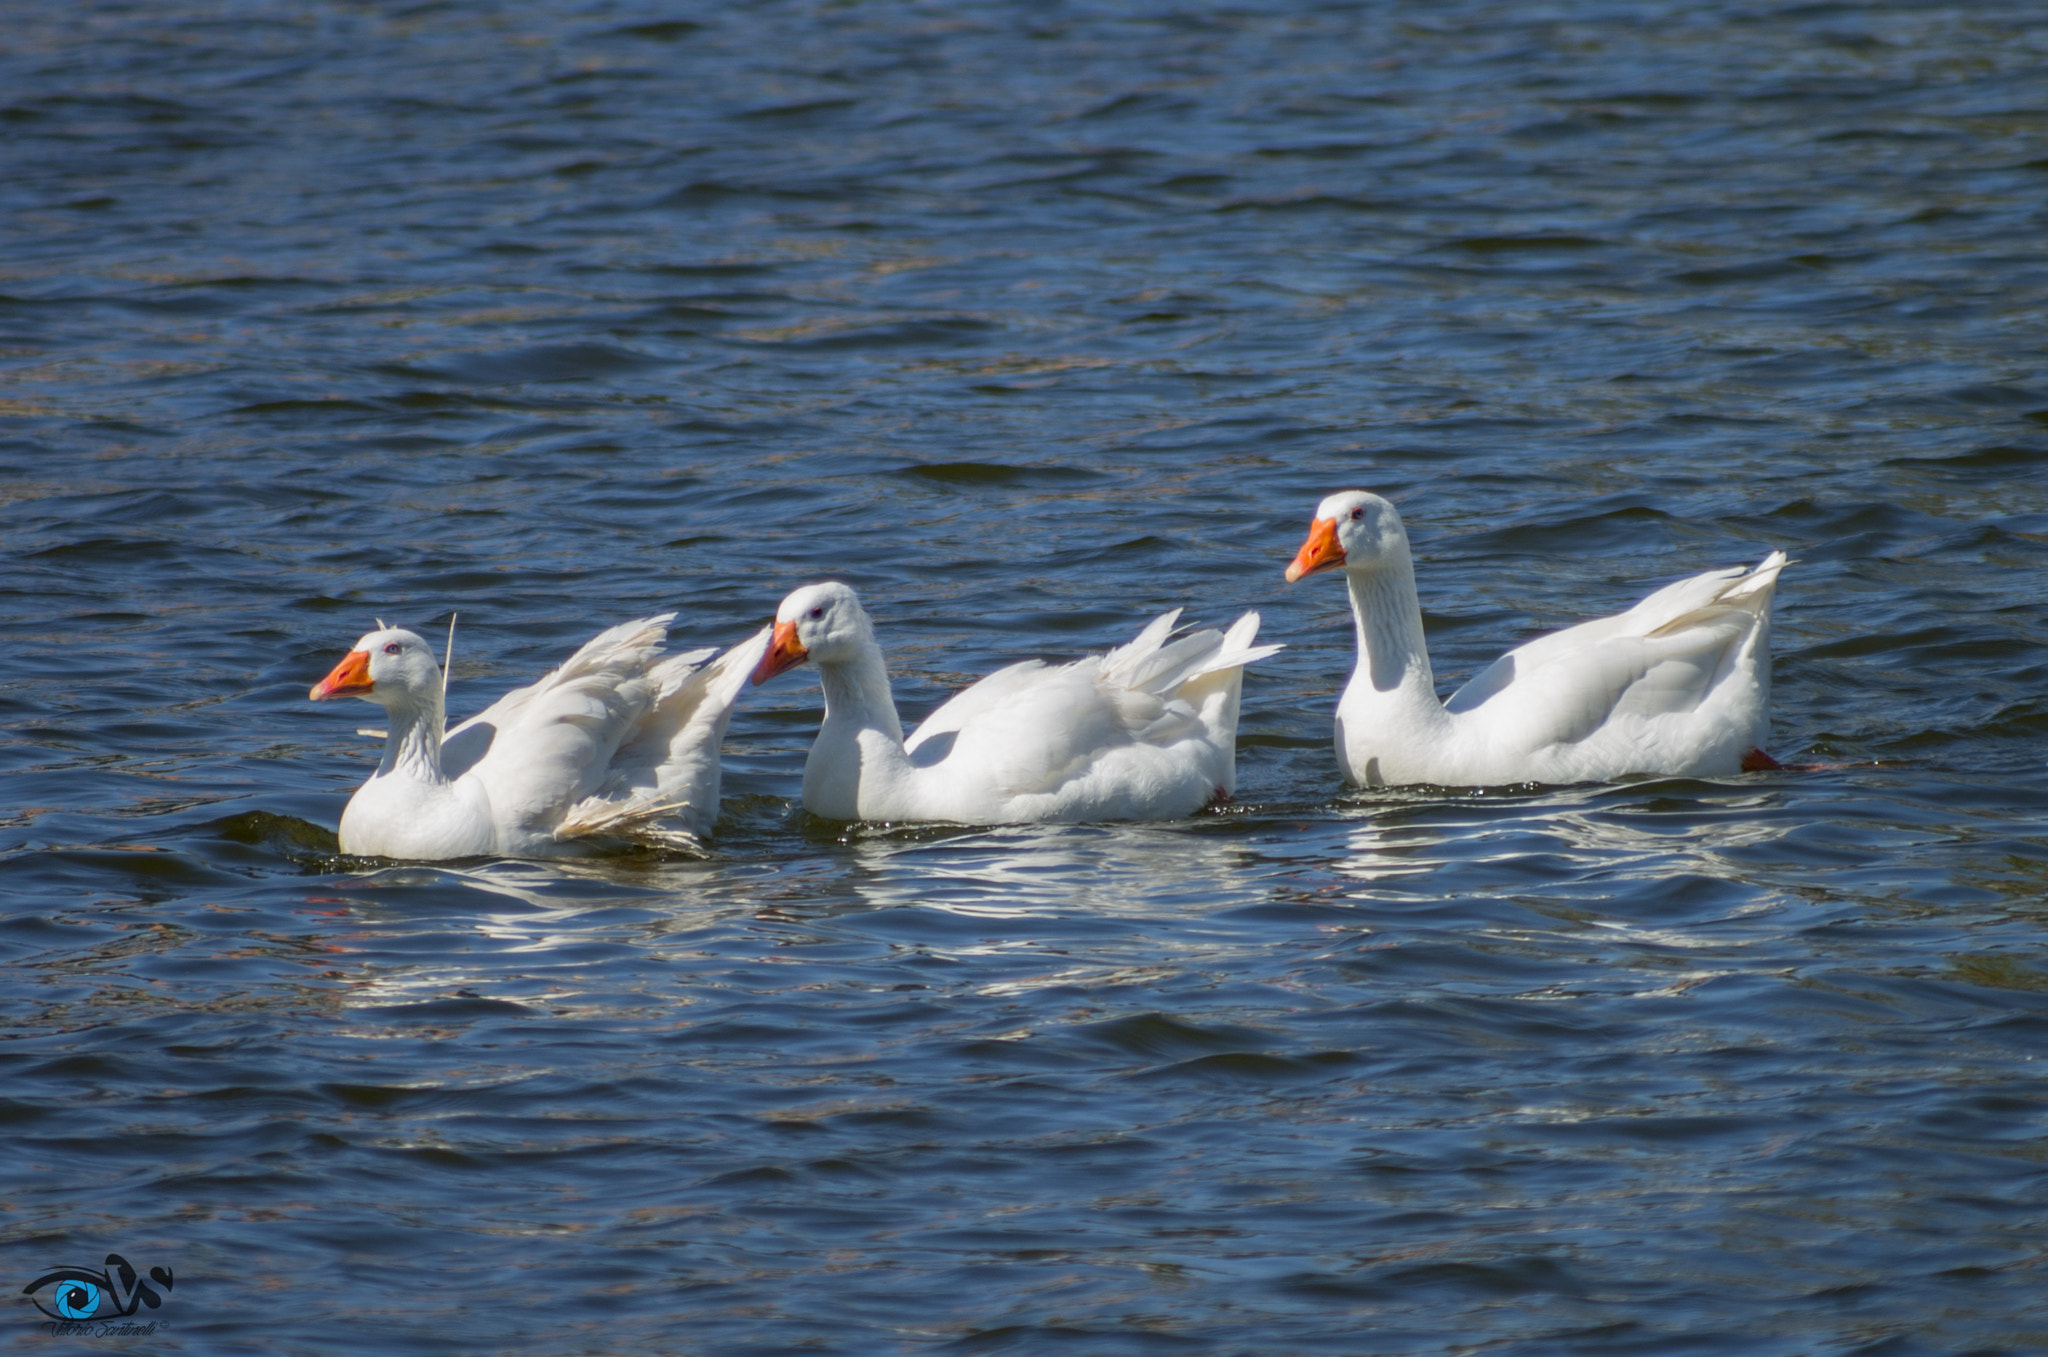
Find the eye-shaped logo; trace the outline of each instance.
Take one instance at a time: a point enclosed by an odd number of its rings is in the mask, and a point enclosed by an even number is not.
[[[139,1280],[133,1267],[119,1254],[109,1253],[104,1264],[112,1272],[83,1268],[57,1268],[32,1282],[22,1290],[44,1315],[58,1321],[79,1322],[104,1320],[134,1315],[139,1307],[160,1308],[164,1299],[148,1284]],[[149,1279],[168,1292],[173,1286],[173,1274],[169,1268],[151,1267]]]

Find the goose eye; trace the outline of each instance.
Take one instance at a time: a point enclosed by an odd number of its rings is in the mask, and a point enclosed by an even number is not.
[[[386,644],[383,649],[385,654],[394,655],[401,653],[402,647],[400,643],[392,642]]]
[[[824,610],[822,606],[815,606],[810,610],[808,615],[815,620],[821,618],[824,614]]]
[[[1363,507],[1361,506],[1354,509],[1350,514],[1350,518],[1355,521],[1362,521],[1364,514]]]

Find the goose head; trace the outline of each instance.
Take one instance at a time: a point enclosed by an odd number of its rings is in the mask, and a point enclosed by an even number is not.
[[[385,706],[418,704],[440,691],[440,669],[430,648],[419,635],[401,628],[383,628],[364,635],[321,682],[310,689],[309,698],[315,701],[341,697],[358,697]]]
[[[836,581],[802,587],[788,595],[778,607],[770,646],[752,675],[752,683],[757,684],[808,660],[824,665],[853,661],[874,644],[872,624],[851,587]]]
[[[1318,506],[1307,538],[1285,573],[1289,583],[1331,569],[1370,573],[1394,558],[1406,555],[1408,540],[1398,512],[1390,502],[1369,492],[1353,490],[1330,495]]]

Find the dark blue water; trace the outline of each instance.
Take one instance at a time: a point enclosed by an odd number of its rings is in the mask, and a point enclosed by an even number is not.
[[[276,4],[7,5],[0,47],[0,1294],[0,1335],[87,1352],[116,1341],[42,1339],[22,1285],[110,1252],[176,1273],[143,1351],[206,1353],[1981,1354],[2048,1350],[2048,633],[2041,600],[2048,557],[2048,24],[2024,5]],[[1287,650],[1248,677],[1237,805],[1174,825],[903,832],[812,822],[795,803],[820,697],[807,671],[746,694],[727,747],[727,809],[712,858],[385,867],[336,857],[332,826],[375,757],[372,708],[308,705],[305,690],[378,615],[431,630],[461,612],[451,708],[471,712],[610,622],[674,607],[683,644],[737,641],[796,583],[850,579],[877,615],[907,716],[1009,659],[1107,647],[1168,606],[1214,623],[1256,606]],[[1808,771],[1462,795],[1344,792],[1327,742],[1351,647],[1340,587],[1280,580],[1320,496],[1352,484],[1402,496],[1445,690],[1531,633],[1628,604],[1658,581],[1784,549],[1773,752]]]

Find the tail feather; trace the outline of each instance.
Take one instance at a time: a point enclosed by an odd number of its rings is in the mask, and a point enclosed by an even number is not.
[[[1779,572],[1791,563],[1783,551],[1773,551],[1753,570],[1737,579],[1720,597],[1729,602],[1760,596],[1767,598],[1774,589]]]
[[[1254,609],[1242,615],[1226,632],[1223,639],[1223,645],[1226,650],[1239,650],[1249,648],[1256,637],[1261,625],[1261,615]]]
[[[1215,654],[1223,639],[1222,634],[1214,629],[1204,629],[1181,637],[1163,646],[1135,670],[1126,686],[1163,695],[1174,691]]]
[[[1278,652],[1282,645],[1253,646],[1261,619],[1256,611],[1245,613],[1226,633],[1207,628],[1170,641],[1166,639],[1181,610],[1176,609],[1154,620],[1133,641],[1103,656],[1103,678],[1125,688],[1169,697],[1185,685],[1208,674],[1239,668]]]
[[[657,704],[670,698],[703,663],[718,653],[717,647],[705,647],[665,657],[648,670],[648,677],[655,691]]]
[[[1178,677],[1177,687],[1207,675],[1242,668],[1277,653],[1285,648],[1283,644],[1273,643],[1262,646],[1253,645],[1261,622],[1259,612],[1249,610],[1232,625],[1212,654],[1201,663]]]
[[[1753,570],[1739,576],[1717,591],[1709,601],[1674,617],[1645,633],[1646,638],[1669,636],[1739,614],[1746,614],[1752,617],[1763,615],[1772,603],[1778,573],[1790,562],[1782,551],[1774,551]]]
[[[1141,665],[1163,646],[1183,610],[1174,609],[1149,622],[1133,640],[1104,654],[1101,663],[1101,671],[1105,677],[1129,687],[1141,686],[1132,680]]]
[[[675,613],[665,613],[616,625],[602,632],[585,644],[537,687],[568,681],[622,666],[635,670],[644,669],[665,642],[667,625],[674,617]]]
[[[765,652],[766,644],[772,636],[772,627],[765,627],[756,635],[724,652],[703,671],[701,677],[706,701],[728,712]],[[707,656],[713,653],[709,648],[696,654]]]
[[[693,843],[717,819],[721,787],[721,746],[736,698],[765,649],[773,629],[764,628],[754,636],[704,664],[715,651],[707,648],[670,657],[650,672],[658,696],[614,761],[612,776],[597,794],[578,804],[556,830],[557,838],[606,833],[665,843],[680,833]],[[654,823],[682,818],[688,825]]]

